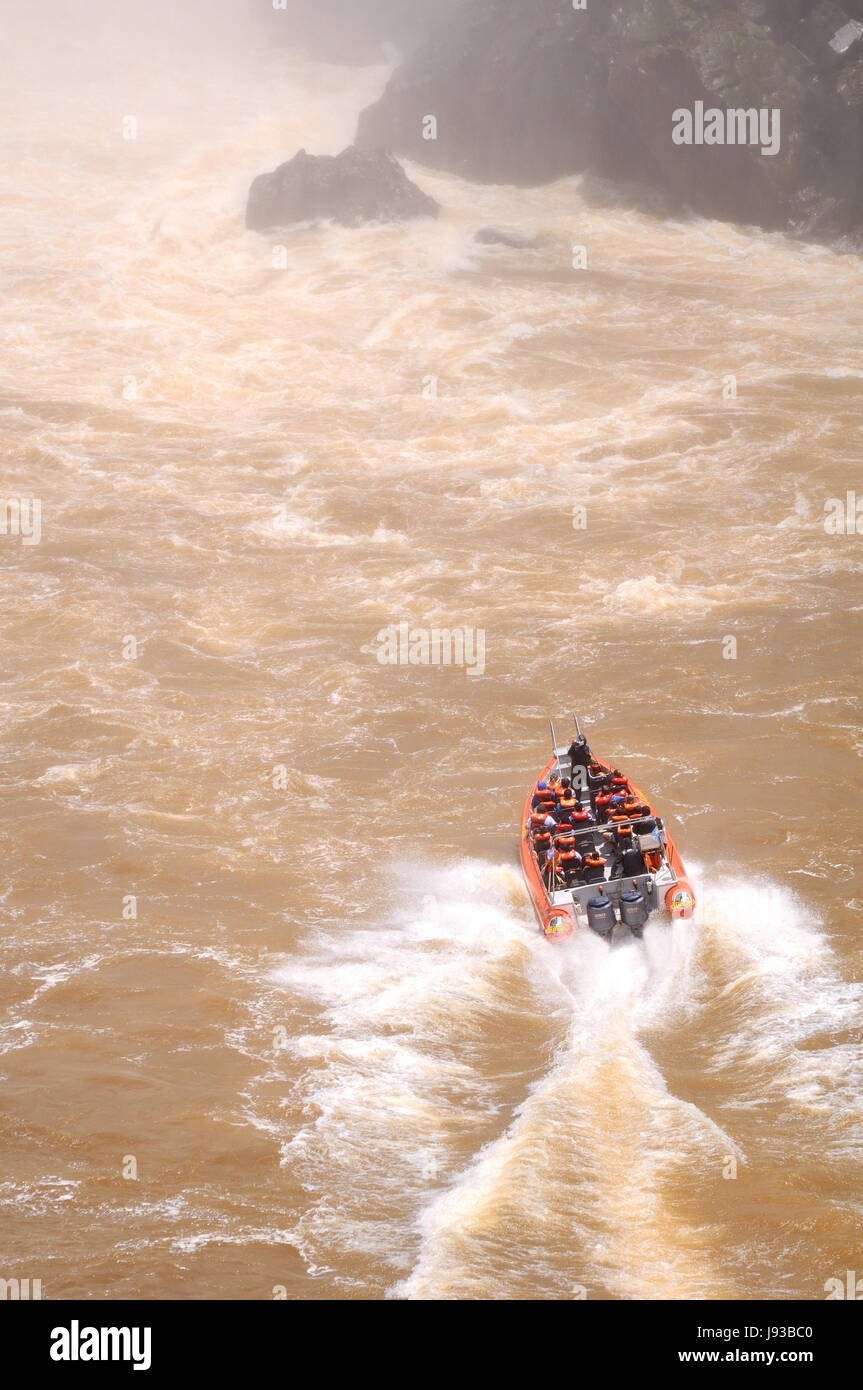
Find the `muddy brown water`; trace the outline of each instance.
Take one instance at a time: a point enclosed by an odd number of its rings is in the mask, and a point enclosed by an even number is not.
[[[293,1298],[823,1298],[825,1280],[861,1271],[860,537],[825,532],[824,502],[861,489],[861,261],[719,223],[664,222],[590,201],[575,179],[526,193],[410,170],[446,209],[438,223],[252,235],[241,224],[249,178],[298,149],[338,151],[387,72],[323,67],[229,29],[153,25],[132,10],[82,31],[11,13],[12,79],[4,93],[2,434],[4,497],[41,500],[41,540],[0,536],[5,637],[0,711],[3,863],[1,1276],[41,1278],[44,1297]],[[613,951],[591,937],[553,949],[539,938],[517,870],[518,819],[525,790],[547,757],[547,713],[565,722],[577,707],[599,752],[624,766],[670,818],[699,895],[699,917]],[[485,669],[381,665],[377,634],[398,623],[485,633]],[[533,252],[476,245],[473,232],[492,222],[541,236]]]

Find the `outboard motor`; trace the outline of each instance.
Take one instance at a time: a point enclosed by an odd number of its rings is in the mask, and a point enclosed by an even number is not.
[[[620,905],[621,919],[624,925],[630,928],[633,935],[639,938],[643,935],[643,928],[649,917],[649,908],[643,893],[634,886],[631,890],[622,894],[619,901]]]
[[[605,939],[609,939],[613,932],[617,921],[615,910],[611,902],[601,891],[598,896],[589,900],[587,907],[588,924],[593,931]]]

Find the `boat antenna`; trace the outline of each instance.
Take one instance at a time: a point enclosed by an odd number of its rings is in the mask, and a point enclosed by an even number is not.
[[[579,721],[577,715],[573,712],[572,716],[576,729],[578,736],[581,736],[581,731]]]
[[[561,775],[561,768],[557,750],[557,743],[553,720],[549,718],[549,724],[550,724],[553,748],[558,776],[559,779]]]

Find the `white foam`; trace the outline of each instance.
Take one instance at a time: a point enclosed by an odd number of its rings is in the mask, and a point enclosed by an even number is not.
[[[850,1020],[859,1005],[858,991],[843,984],[822,931],[790,893],[769,883],[715,881],[694,870],[701,906],[695,923],[653,922],[643,940],[610,947],[586,932],[552,948],[537,932],[517,876],[511,870],[467,860],[450,868],[420,870],[413,902],[366,931],[344,925],[315,937],[307,951],[275,969],[271,980],[318,1008],[322,1026],[304,1029],[287,1044],[302,1077],[294,1100],[308,1117],[283,1140],[282,1161],[309,1194],[309,1206],[296,1227],[297,1244],[307,1262],[349,1268],[351,1257],[374,1257],[404,1271],[391,1293],[408,1298],[568,1296],[580,1286],[622,1298],[733,1296],[734,1252],[723,1253],[717,1230],[681,1216],[680,1186],[716,1181],[723,1162],[748,1162],[733,1120],[750,1109],[767,1076],[796,1113],[823,1105],[826,1081],[850,1066],[847,1046],[816,1055],[800,1046],[830,1018]],[[655,1045],[683,1030],[695,1038],[709,1013],[712,1043],[708,1064],[732,1096],[723,1123],[669,1088]],[[504,1075],[494,1049],[502,1034],[507,1039]],[[537,1033],[550,1060],[536,1069]]]

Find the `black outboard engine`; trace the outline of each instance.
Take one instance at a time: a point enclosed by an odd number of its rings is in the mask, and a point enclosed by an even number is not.
[[[625,926],[629,927],[634,937],[640,938],[643,933],[643,928],[649,917],[649,908],[644,895],[634,884],[631,890],[622,894],[619,900],[620,904],[621,920]]]
[[[615,910],[610,900],[600,891],[598,896],[589,900],[587,907],[588,924],[593,931],[605,939],[609,939],[613,932],[617,921]]]

